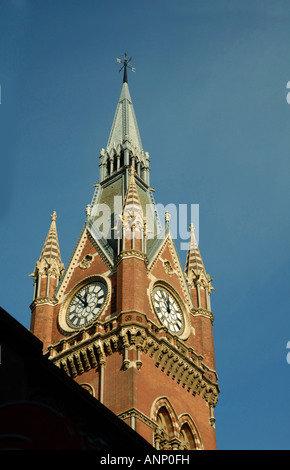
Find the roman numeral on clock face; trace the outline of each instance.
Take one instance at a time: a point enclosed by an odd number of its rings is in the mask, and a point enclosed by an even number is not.
[[[97,318],[101,311],[104,305],[107,292],[107,289],[104,283],[100,282],[94,282],[85,286],[78,291],[73,298],[69,306],[67,313],[67,322],[70,327],[75,328],[79,328],[85,326],[96,318]]]
[[[153,302],[154,308],[160,321],[172,332],[179,334],[183,331],[183,315],[180,306],[171,293],[166,290],[160,287],[155,289],[153,293]]]

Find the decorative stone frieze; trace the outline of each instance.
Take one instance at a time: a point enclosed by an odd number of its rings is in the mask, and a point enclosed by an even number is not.
[[[145,326],[132,322],[115,327],[111,330],[106,329],[106,325],[102,325],[102,333],[96,328],[91,327],[83,330],[82,334],[78,333],[48,348],[49,352],[49,358],[57,366],[63,368],[68,375],[75,377],[92,368],[99,368],[106,365],[106,357],[118,351],[123,353],[123,369],[125,370],[131,367],[135,367],[139,370],[142,365],[142,354],[146,354],[151,358],[156,367],[193,395],[201,395],[210,406],[215,406],[218,399],[219,388],[215,371],[210,370],[202,361],[202,356],[195,353],[193,349],[182,343],[169,334],[164,336],[164,328],[157,329],[155,325],[154,334],[150,331],[150,326]],[[136,361],[129,361],[127,352],[132,349],[137,350],[138,357]]]

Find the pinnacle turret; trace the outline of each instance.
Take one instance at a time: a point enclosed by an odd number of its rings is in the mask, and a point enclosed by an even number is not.
[[[129,171],[130,175],[130,177],[126,194],[124,199],[123,208],[123,214],[127,211],[129,210],[138,211],[142,210],[141,204],[136,184],[135,179],[135,171],[133,167],[131,167]]]
[[[46,259],[49,261],[56,261],[61,264],[61,258],[58,238],[56,225],[56,221],[57,215],[55,211],[51,214],[51,224],[40,256],[39,261]]]
[[[212,279],[211,279],[209,274],[207,274],[204,266],[195,236],[194,225],[190,223],[190,233],[191,231],[189,247],[187,255],[184,273],[191,291],[192,296],[195,306],[199,308],[203,308],[210,311],[211,310],[210,303],[210,299],[211,291],[214,289],[211,284]]]
[[[126,245],[126,239],[132,240],[131,246],[135,248],[135,243],[134,239],[142,239],[144,235],[144,222],[143,211],[135,180],[135,171],[132,166],[129,171],[130,175],[128,186],[123,203],[121,221],[122,219],[122,231],[124,239],[123,244],[124,249]],[[138,248],[142,249],[141,248],[141,243],[138,243]]]
[[[185,267],[185,277],[189,280],[194,276],[200,275],[203,271],[205,274],[205,269],[198,246],[195,235],[194,225],[190,223],[190,239],[189,248],[187,254],[186,262]]]
[[[52,297],[56,286],[60,279],[64,270],[64,266],[61,260],[61,257],[57,232],[56,223],[56,212],[54,211],[51,216],[51,224],[39,259],[36,263],[34,271],[30,276],[34,276],[35,289],[34,298],[42,296]],[[46,279],[45,286],[45,292],[43,289],[44,282],[40,281],[45,278]],[[52,278],[54,282],[51,282]]]

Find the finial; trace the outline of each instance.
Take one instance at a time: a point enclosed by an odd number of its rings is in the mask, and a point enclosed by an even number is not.
[[[130,177],[132,174],[134,177],[135,171],[135,170],[133,166],[132,164],[129,170]]]
[[[124,58],[123,62],[121,59],[117,58],[117,62],[122,63],[123,65],[119,71],[120,73],[123,68],[124,68],[123,84],[124,83],[128,83],[127,78],[127,67],[128,67],[134,72],[137,70],[131,66],[130,61],[132,60],[132,56],[128,61],[126,52],[122,55]]]
[[[86,215],[88,218],[91,214],[91,206],[89,203],[86,207]]]
[[[165,213],[165,221],[168,225],[169,224],[170,218],[170,214],[167,210]]]
[[[198,248],[198,246],[195,235],[195,227],[193,223],[190,223],[189,227],[190,231],[190,241],[189,248],[190,250],[194,250]]]
[[[52,222],[55,222],[57,217],[56,211],[53,211],[53,213],[51,215]]]

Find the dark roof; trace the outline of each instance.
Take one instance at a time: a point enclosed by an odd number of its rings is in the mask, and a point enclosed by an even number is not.
[[[153,451],[152,446],[107,408],[52,363],[42,353],[42,343],[31,333],[0,307],[0,335],[1,355],[0,360],[1,376],[0,399],[0,449],[7,449],[16,448],[21,449],[80,450],[121,451],[132,449],[137,452],[148,452]]]

